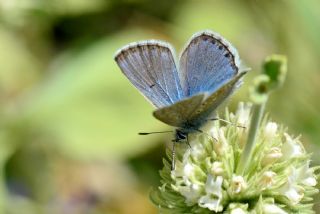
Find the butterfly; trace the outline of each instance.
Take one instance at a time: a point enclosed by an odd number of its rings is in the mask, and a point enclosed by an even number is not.
[[[140,92],[157,108],[153,113],[154,117],[163,122],[171,126],[176,127],[174,142],[179,142],[188,138],[188,134],[193,132],[200,131],[200,128],[215,111],[218,107],[224,101],[241,85],[243,76],[247,70],[241,68],[241,62],[237,50],[225,39],[217,33],[206,30],[194,34],[186,45],[181,54],[177,65],[174,59],[174,51],[170,44],[161,41],[153,40],[144,41],[128,44],[116,52],[115,56],[115,60],[123,73]]]

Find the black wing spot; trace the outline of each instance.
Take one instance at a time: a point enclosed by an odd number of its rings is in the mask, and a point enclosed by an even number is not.
[[[156,85],[154,84],[148,86],[151,88],[152,88]]]
[[[228,54],[227,52],[224,56],[227,58],[231,57],[230,56],[229,52]]]
[[[218,48],[220,49],[218,50],[222,50],[223,48],[223,46],[221,44]]]

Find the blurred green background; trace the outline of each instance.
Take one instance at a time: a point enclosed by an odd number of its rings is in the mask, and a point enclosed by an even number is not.
[[[253,77],[259,72],[262,60],[269,54],[278,53],[287,55],[289,66],[288,78],[283,88],[271,97],[268,106],[268,111],[274,120],[289,127],[290,133],[301,135],[308,152],[313,152],[313,164],[320,164],[320,0],[235,0],[62,0],[0,0],[0,191],[0,213],[19,214],[48,214],[157,213],[156,209],[147,198],[151,187],[159,184],[158,170],[162,167],[162,159],[166,145],[171,139],[171,135],[137,136],[138,131],[157,131],[170,129],[153,118],[151,113],[153,109],[121,73],[113,59],[116,50],[129,42],[147,39],[159,39],[169,41],[179,50],[194,32],[204,29],[211,29],[223,35],[236,46],[242,59],[252,70],[246,77],[244,86],[235,94],[229,103],[230,108],[234,109],[238,101],[247,101],[247,90]]]

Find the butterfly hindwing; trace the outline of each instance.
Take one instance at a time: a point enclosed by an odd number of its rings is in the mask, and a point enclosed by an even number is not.
[[[151,40],[153,41],[147,41],[130,44],[119,50],[116,54],[115,59],[124,74],[141,93],[147,98],[157,107],[159,108],[170,105],[178,101],[182,98],[182,91],[178,74],[170,46],[163,42]]]
[[[192,97],[185,99],[174,104],[169,106],[158,109],[157,110],[153,112],[154,117],[163,122],[169,125],[177,127],[181,127],[188,122],[188,118],[192,115],[194,111],[200,107],[205,95],[203,94],[199,94]]]
[[[237,52],[230,43],[216,33],[209,31],[203,31],[194,35],[181,54],[179,70],[182,88],[186,96],[191,96],[195,94],[206,92],[211,93],[218,89],[238,74],[240,60]]]
[[[191,126],[198,127],[202,125],[211,114],[213,112],[235,91],[242,83],[241,79],[245,72],[242,72],[217,90],[207,97],[197,109],[190,115],[189,116],[187,120],[188,120]]]

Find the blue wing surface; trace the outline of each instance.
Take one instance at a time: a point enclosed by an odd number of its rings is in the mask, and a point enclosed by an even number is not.
[[[239,56],[235,48],[226,40],[218,34],[210,31],[203,31],[195,34],[182,52],[179,65],[179,72],[182,88],[186,97],[192,96],[199,93],[211,93],[218,89],[237,75],[239,70],[240,64]]]
[[[170,105],[182,99],[183,95],[178,73],[177,71],[172,53],[172,49],[168,44],[158,41],[152,40],[150,41],[146,41],[129,44],[118,51],[115,56],[116,61],[124,74],[131,82],[152,104],[158,108]]]

